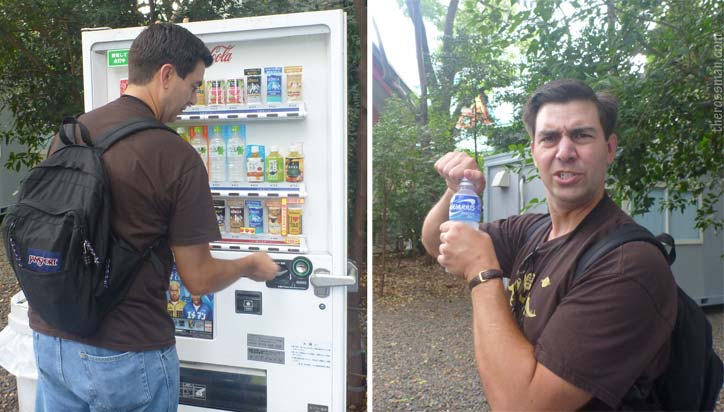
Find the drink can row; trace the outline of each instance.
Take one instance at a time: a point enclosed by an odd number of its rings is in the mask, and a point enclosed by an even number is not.
[[[211,80],[207,81],[204,89],[203,84],[197,91],[197,104],[217,105],[234,104],[242,104],[246,103],[245,98],[245,82],[243,78],[224,80]]]

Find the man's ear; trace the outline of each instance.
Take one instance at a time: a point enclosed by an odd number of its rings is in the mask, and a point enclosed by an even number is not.
[[[607,162],[609,165],[614,162],[617,146],[617,135],[612,133],[609,137],[607,143]]]
[[[171,79],[175,72],[173,65],[167,63],[162,66],[159,70],[160,81],[164,89],[166,89],[169,87]]]

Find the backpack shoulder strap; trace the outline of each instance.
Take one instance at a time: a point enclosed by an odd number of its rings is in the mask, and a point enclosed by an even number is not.
[[[117,142],[124,138],[144,130],[155,129],[164,129],[176,134],[175,131],[156,119],[142,118],[140,119],[132,119],[110,129],[102,136],[96,140],[95,146],[104,152]]]
[[[58,133],[59,141],[59,147],[75,145],[76,141],[75,131],[76,125],[80,130],[82,140],[86,146],[92,147],[94,146],[91,140],[90,134],[86,126],[77,119],[79,115],[74,117],[70,116],[64,117]]]
[[[527,229],[524,241],[524,245],[536,234],[540,231],[544,230],[551,221],[550,214],[544,214],[540,219],[535,222]]]
[[[643,227],[637,224],[623,224],[590,247],[581,257],[578,261],[574,276],[576,278],[583,274],[588,268],[594,262],[615,249],[629,242],[638,241],[644,241],[655,245],[665,257],[669,266],[673,263],[676,257],[674,241],[670,235],[666,234],[662,234],[656,237]],[[671,252],[666,249],[665,244],[671,247]]]

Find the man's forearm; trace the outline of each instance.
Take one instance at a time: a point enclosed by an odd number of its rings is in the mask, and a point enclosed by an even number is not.
[[[245,274],[250,272],[253,268],[252,261],[254,255],[250,255],[242,259],[235,259],[231,260],[211,258],[205,265],[206,269],[204,273],[209,275],[200,278],[198,294],[204,294],[216,292],[224,289],[233,283]]]
[[[474,288],[471,294],[473,311],[473,330],[476,361],[480,378],[492,410],[518,410],[527,409],[523,403],[528,398],[528,392],[537,364],[534,354],[534,349],[519,329],[512,315],[500,280],[493,280]]]
[[[427,252],[433,257],[437,257],[439,253],[440,239],[440,232],[439,228],[442,223],[448,220],[449,212],[449,207],[450,201],[454,193],[449,189],[447,189],[441,198],[431,209],[428,213],[423,223],[421,240]]]
[[[177,269],[184,284],[192,293],[200,295],[215,292],[226,288],[242,276],[251,274],[258,269],[259,253],[254,253],[240,259],[217,259],[212,257],[206,245],[194,245],[190,246],[173,246]]]

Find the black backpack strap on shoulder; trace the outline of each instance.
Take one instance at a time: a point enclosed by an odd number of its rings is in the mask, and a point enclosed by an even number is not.
[[[86,145],[90,147],[94,146],[91,140],[90,134],[86,126],[74,117],[68,116],[63,119],[58,135],[59,134],[60,141],[63,145],[68,146],[76,144],[75,131],[76,125],[80,129],[82,141]]]
[[[104,152],[107,150],[120,140],[126,137],[145,130],[154,129],[164,129],[176,134],[175,131],[159,121],[155,119],[145,118],[133,119],[118,125],[110,129],[101,137],[96,140],[95,146],[102,150]]]
[[[591,264],[605,255],[624,244],[635,241],[644,241],[655,245],[662,253],[665,257],[669,266],[674,260],[676,255],[673,238],[667,234],[663,234],[656,237],[643,227],[637,224],[623,224],[615,230],[607,235],[592,246],[584,253],[578,261],[575,272],[574,277],[578,277],[584,273]],[[671,252],[667,251],[663,243],[668,244],[671,248]]]
[[[527,229],[525,238],[524,243],[525,244],[536,234],[540,231],[545,230],[548,224],[550,224],[551,220],[550,214],[544,214],[540,219],[535,222]]]

